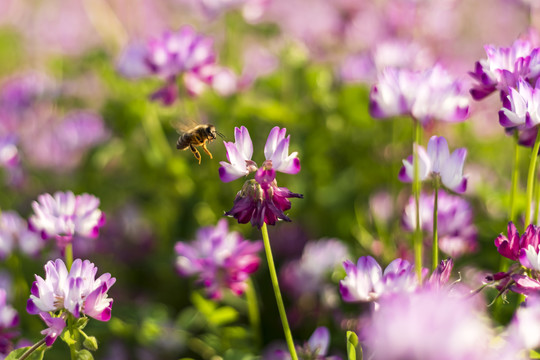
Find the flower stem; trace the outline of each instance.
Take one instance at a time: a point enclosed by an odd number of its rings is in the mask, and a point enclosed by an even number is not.
[[[19,360],[23,360],[27,359],[30,355],[40,347],[46,342],[46,338],[44,338],[42,339],[27,350],[19,359]]]
[[[413,157],[414,155],[413,164],[413,191],[415,202],[416,211],[415,218],[415,229],[413,237],[413,243],[415,258],[415,270],[417,274],[420,284],[422,280],[422,234],[420,226],[420,213],[419,204],[420,188],[419,169],[418,148],[420,140],[421,127],[420,122],[416,120],[415,123],[415,133],[413,145]]]
[[[64,250],[65,254],[66,264],[68,271],[70,270],[73,262],[73,244],[71,240],[66,246]]]
[[[254,338],[257,346],[261,345],[260,321],[260,317],[257,296],[257,294],[251,277],[249,277],[247,281],[246,297],[248,310],[248,315],[249,319],[252,329]]]
[[[515,214],[516,210],[515,207],[519,178],[519,147],[518,138],[519,136],[517,131],[515,131],[514,136],[514,164],[511,181],[510,207],[509,221],[515,222]]]
[[[266,223],[264,223],[261,229],[268,265],[272,283],[280,316],[288,348],[291,355],[292,360],[298,360],[290,328],[288,322],[280,290],[276,271],[273,259]]]
[[[436,177],[434,183],[434,197],[433,220],[433,250],[432,248],[433,254],[433,263],[432,267],[434,271],[437,268],[439,255],[438,248],[438,199],[439,179],[440,178]]]
[[[525,229],[531,222],[531,208],[533,195],[533,191],[534,185],[536,164],[538,156],[538,152],[540,147],[540,136],[537,134],[530,160],[529,167],[527,183],[527,201],[526,206]]]

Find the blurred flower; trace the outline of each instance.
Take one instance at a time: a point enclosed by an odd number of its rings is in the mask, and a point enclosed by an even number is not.
[[[386,268],[383,273],[381,268],[375,259],[370,256],[364,256],[359,258],[356,265],[348,260],[343,263],[347,276],[340,283],[340,290],[343,300],[348,302],[367,301],[376,301],[381,297],[396,293],[414,291],[418,285],[417,277],[414,271],[414,266],[407,261],[399,258],[391,262]],[[423,269],[424,276],[428,269]]]
[[[246,223],[251,221],[252,225],[260,228],[265,223],[273,226],[278,219],[291,221],[283,212],[292,208],[288,198],[295,197],[302,199],[302,195],[294,193],[283,187],[278,187],[275,179],[276,171],[291,174],[297,174],[300,170],[300,163],[296,152],[289,155],[289,149],[290,135],[285,138],[286,128],[273,127],[269,135],[264,149],[265,159],[262,167],[256,170],[255,180],[248,180],[237,194],[232,209],[224,214],[228,216],[232,216],[237,219],[239,223]],[[258,166],[251,160],[252,152],[252,145],[248,130],[243,127],[241,129],[235,128],[235,144],[224,142],[227,150],[227,157],[231,163],[221,162],[219,172],[221,180],[225,182],[234,180],[255,170]]]
[[[198,281],[204,285],[209,296],[215,299],[220,299],[223,295],[223,289],[230,289],[234,294],[239,295],[243,293],[247,286],[246,282],[249,276],[257,270],[260,260],[257,253],[262,249],[262,241],[252,242],[243,239],[239,232],[229,232],[226,219],[221,219],[215,227],[206,227],[199,229],[196,235],[196,240],[189,244],[182,242],[176,243],[175,250],[177,254],[176,267],[181,276],[198,275]]]
[[[326,278],[335,268],[341,264],[348,254],[347,248],[342,242],[337,239],[322,239],[317,241],[311,241],[307,243],[303,251],[301,258],[288,263],[282,270],[280,274],[281,282],[295,295],[322,293]],[[332,257],[327,255],[332,253]]]
[[[52,96],[57,92],[56,87],[52,79],[44,73],[38,72],[26,72],[9,77],[3,81],[0,87],[0,108],[18,114],[27,110],[38,101],[48,96]]]
[[[507,330],[510,342],[514,344],[516,348],[523,349],[532,350],[540,347],[540,298],[537,293],[536,295],[528,297],[525,303],[520,306],[515,313],[511,323]]]
[[[23,135],[21,144],[25,154],[34,166],[42,168],[50,168],[59,171],[72,169],[79,164],[85,153],[92,147],[106,140],[110,134],[106,128],[102,118],[92,113],[81,111],[77,111],[70,114],[58,121],[54,120],[55,115],[44,123],[42,119],[33,119],[40,123],[33,124],[37,126]]]
[[[424,126],[435,120],[454,122],[464,121],[469,115],[469,99],[463,94],[461,83],[455,80],[440,65],[436,65],[431,69],[421,72],[416,72],[406,69],[386,68],[380,76],[377,83],[372,87],[370,95],[370,114],[376,118],[384,118],[401,115],[410,115]]]
[[[469,73],[473,78],[479,82],[469,91],[475,100],[480,100],[489,95],[496,90],[501,91],[501,95],[506,95],[509,87],[516,87],[519,80],[523,80],[535,82],[540,72],[540,55],[538,50],[529,39],[524,38],[515,40],[511,47],[496,47],[492,45],[487,45],[484,47],[488,58],[481,60],[476,63],[474,72]]]
[[[4,258],[9,255],[15,246],[18,246],[22,252],[30,256],[36,256],[41,250],[44,247],[45,243],[39,235],[29,230],[27,222],[14,211],[2,211],[0,215],[0,257]]]
[[[504,103],[504,107],[499,111],[499,121],[502,126],[506,128],[512,128],[523,129],[535,127],[536,125],[540,124],[540,114],[537,109],[540,105],[540,78],[533,89],[524,79],[518,79],[517,90],[513,88],[509,88],[509,93]]]
[[[449,257],[448,259],[442,260],[435,270],[433,272],[430,277],[430,278],[427,282],[426,286],[434,290],[438,290],[443,288],[443,286],[447,284],[451,274],[454,264],[453,260]]]
[[[394,39],[377,44],[375,48],[368,53],[363,53],[352,55],[346,58],[340,68],[340,76],[343,81],[348,82],[359,82],[371,84],[375,83],[377,77],[384,69],[389,68],[419,70],[423,70],[429,67],[433,62],[432,57],[428,49],[416,43]]]
[[[6,355],[12,350],[13,346],[12,340],[17,334],[14,328],[19,325],[19,317],[17,311],[7,303],[7,294],[5,289],[0,289],[0,358],[2,355]]]
[[[44,266],[46,275],[45,279],[35,274],[36,280],[32,285],[30,298],[27,303],[27,312],[34,315],[46,312],[54,312],[65,309],[78,319],[82,313],[100,321],[106,321],[110,320],[113,300],[107,297],[107,291],[116,281],[108,272],[95,279],[98,268],[88,260],[75,259],[69,272],[61,259],[50,261]],[[53,325],[58,329],[58,324]]]
[[[214,17],[219,15],[219,14],[232,8],[241,8],[241,10],[244,20],[250,23],[257,22],[263,15],[271,0],[198,0],[205,13],[208,17]]]
[[[429,175],[440,177],[442,184],[448,188],[456,192],[461,193],[465,192],[467,185],[467,178],[463,176],[463,168],[467,150],[463,148],[456,149],[450,156],[447,140],[443,137],[433,136],[429,140],[427,152],[420,146],[415,145],[418,152],[419,166],[419,178],[421,181],[426,180]],[[414,173],[413,156],[409,156],[406,160],[403,160],[403,165],[398,176],[399,180],[406,182],[413,182]]]
[[[492,330],[485,319],[486,315],[479,310],[471,299],[453,296],[446,291],[425,291],[398,294],[381,300],[379,308],[371,314],[371,319],[362,329],[363,343],[366,347],[369,358],[376,360],[394,360],[411,358],[418,359],[467,360],[492,358],[489,355],[489,343],[492,338]]]
[[[341,360],[341,358],[336,356],[327,356],[330,340],[330,334],[328,328],[322,326],[315,329],[309,340],[305,343],[303,347],[296,346],[299,357],[303,359],[322,360]],[[291,358],[289,351],[285,346],[280,344],[276,346],[272,346],[263,353],[262,360],[290,360]]]
[[[67,243],[72,241],[73,236],[81,236],[87,238],[94,238],[98,236],[99,232],[99,228],[103,226],[105,222],[105,215],[98,208],[100,201],[94,195],[84,194],[75,196],[71,191],[66,192],[56,192],[53,196],[47,193],[38,196],[38,201],[33,201],[32,206],[34,213],[29,219],[29,226],[32,231],[39,232],[43,239],[54,237],[57,241],[60,248],[63,249]]]
[[[66,323],[63,317],[53,317],[47,312],[43,312],[38,314],[48,327],[47,329],[41,331],[41,334],[46,336],[46,340],[45,342],[47,346],[52,346],[56,339],[62,332],[66,326]]]
[[[171,105],[178,97],[177,79],[181,77],[188,93],[195,96],[201,94],[207,86],[212,85],[222,94],[229,95],[236,91],[236,79],[231,84],[231,71],[216,64],[216,56],[212,39],[199,34],[190,26],[185,25],[177,31],[166,31],[159,37],[152,39],[144,46],[139,43],[132,44],[126,48],[120,57],[117,66],[119,72],[126,77],[133,78],[155,76],[165,81],[164,85],[149,97],[153,100],[160,101],[165,105]],[[218,76],[215,83],[214,76]]]
[[[443,190],[439,190],[438,197],[438,225],[439,249],[455,258],[467,253],[476,251],[477,245],[477,230],[473,223],[473,215],[471,206],[466,200],[458,196],[448,194]],[[420,228],[425,231],[431,234],[433,231],[433,217],[434,195],[428,195],[421,192],[419,201],[420,209]],[[402,218],[402,224],[407,231],[414,231],[416,208],[414,197],[410,197],[408,203],[405,208]]]

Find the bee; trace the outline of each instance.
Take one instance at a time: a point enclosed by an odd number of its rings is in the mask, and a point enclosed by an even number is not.
[[[206,143],[215,140],[217,135],[223,138],[223,135],[215,130],[215,126],[208,124],[204,124],[202,125],[198,125],[194,127],[183,132],[179,137],[176,145],[177,149],[182,150],[186,150],[188,147],[200,164],[201,162],[201,157],[200,153],[195,146],[202,146],[202,148],[209,156],[212,160],[213,156],[212,155],[206,146]]]

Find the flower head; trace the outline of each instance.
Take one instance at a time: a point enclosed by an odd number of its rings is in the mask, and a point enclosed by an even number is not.
[[[44,312],[55,312],[64,309],[77,318],[82,314],[87,315],[101,321],[106,321],[110,320],[113,300],[107,297],[107,291],[116,281],[108,272],[96,279],[97,269],[94,264],[87,260],[75,259],[69,272],[61,258],[54,261],[49,261],[45,266],[45,280],[36,274],[36,280],[32,285],[30,298],[27,303],[27,311],[31,314],[38,314]]]
[[[292,174],[300,172],[300,163],[296,152],[289,155],[289,148],[290,136],[285,137],[286,132],[285,128],[274,127],[269,134],[264,150],[266,160],[263,162],[263,166],[258,169],[256,163],[251,160],[253,149],[249,134],[245,126],[239,129],[235,127],[235,143],[225,142],[229,163],[222,161],[219,171],[221,180],[225,182],[231,181],[255,171],[255,180],[248,180],[237,194],[232,209],[224,214],[235,217],[239,223],[251,222],[253,226],[261,227],[265,223],[273,226],[278,219],[291,221],[283,212],[291,208],[291,204],[288,199],[292,197],[303,198],[300,194],[293,193],[286,188],[277,186],[276,178],[276,171]]]
[[[45,243],[39,235],[29,230],[27,222],[23,219],[15,211],[3,211],[0,215],[0,256],[3,257],[10,253],[14,246],[18,246],[25,254],[32,256],[36,256],[43,247]]]
[[[75,196],[71,191],[66,192],[58,192],[53,195],[47,194],[38,195],[38,201],[34,201],[32,205],[34,213],[29,220],[29,226],[32,230],[40,233],[44,239],[48,238],[55,237],[61,247],[66,243],[71,241],[73,236],[77,235],[88,238],[94,238],[98,236],[99,232],[99,228],[103,226],[105,222],[105,216],[98,208],[100,201],[94,195],[84,194]]]
[[[467,179],[463,174],[463,165],[468,151],[464,148],[457,149],[450,155],[447,142],[444,137],[432,136],[428,144],[427,152],[420,146],[415,145],[418,152],[419,166],[419,179],[423,181],[427,179],[429,175],[440,177],[442,184],[448,188],[456,192],[461,193],[465,192],[467,185]],[[403,160],[403,165],[398,176],[399,179],[404,182],[412,182],[414,174],[414,164],[413,157],[409,156],[406,160]]]
[[[370,95],[370,114],[376,118],[384,118],[401,115],[409,115],[425,126],[434,120],[454,122],[464,121],[468,117],[469,107],[468,98],[463,94],[461,83],[453,79],[439,64],[431,69],[421,72],[416,72],[405,69],[387,68],[382,72],[378,82],[372,88]]]
[[[348,260],[343,263],[347,276],[340,283],[340,290],[343,300],[349,302],[355,302],[360,301],[364,302],[377,300],[382,296],[402,292],[410,292],[415,290],[418,285],[417,277],[414,271],[414,267],[408,261],[398,258],[391,262],[383,272],[382,269],[375,259],[370,256],[364,256],[359,258],[356,265]],[[426,269],[423,270],[425,276]]]
[[[466,200],[458,196],[451,195],[442,190],[438,191],[438,225],[439,247],[442,251],[455,258],[467,253],[476,251],[477,245],[477,230],[473,223],[473,215],[471,206]],[[433,217],[434,195],[429,195],[422,193],[419,198],[420,214],[420,228],[429,233],[433,233]],[[402,223],[406,230],[411,231],[415,230],[415,223],[416,205],[413,197],[410,197],[403,214]]]
[[[520,78],[517,85],[517,89],[513,88],[509,88],[509,93],[506,98],[505,105],[499,112],[499,121],[502,126],[506,128],[529,129],[536,126],[540,123],[540,78],[533,89],[527,81]]]
[[[507,236],[501,234],[496,238],[494,242],[498,252],[505,257],[515,261],[519,260],[526,264],[531,265],[527,261],[527,251],[533,250],[538,252],[539,236],[538,228],[532,224],[528,226],[521,238],[513,222],[509,222],[507,232]]]
[[[56,339],[62,332],[66,326],[66,322],[62,316],[58,317],[53,317],[47,312],[43,312],[38,314],[48,327],[47,329],[41,331],[41,334],[46,336],[46,340],[45,342],[47,346],[52,346]]]
[[[492,45],[487,45],[484,47],[488,58],[476,62],[474,72],[469,73],[478,83],[469,91],[475,100],[480,100],[497,90],[501,91],[501,94],[506,94],[509,87],[515,87],[520,79],[523,80],[535,81],[539,71],[540,57],[539,50],[533,47],[532,42],[528,39],[518,39],[509,47],[496,47]]]
[[[373,312],[367,326],[363,326],[362,333],[369,357],[375,360],[422,359],[460,360],[485,359],[492,333],[491,329],[485,321],[485,316],[469,298],[457,297],[446,291],[428,291],[424,290],[410,294],[401,293],[381,300],[379,308]]]
[[[176,266],[179,273],[183,276],[197,275],[200,283],[205,286],[210,297],[217,299],[222,297],[224,289],[230,289],[234,294],[241,295],[247,287],[246,282],[250,274],[257,270],[260,260],[257,254],[262,248],[262,241],[252,242],[243,239],[240,233],[228,231],[227,221],[222,218],[215,227],[204,227],[197,232],[196,240],[190,244],[179,241],[174,247],[177,254]]]

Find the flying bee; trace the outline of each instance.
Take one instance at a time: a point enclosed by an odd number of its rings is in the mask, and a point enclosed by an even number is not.
[[[206,143],[215,140],[217,135],[223,138],[223,135],[215,130],[215,126],[208,124],[204,124],[202,125],[198,125],[194,127],[183,132],[178,139],[176,146],[178,150],[186,150],[188,147],[200,164],[201,162],[201,157],[200,153],[195,146],[202,146],[202,148],[209,156],[212,160],[213,156],[212,155],[206,146]]]

